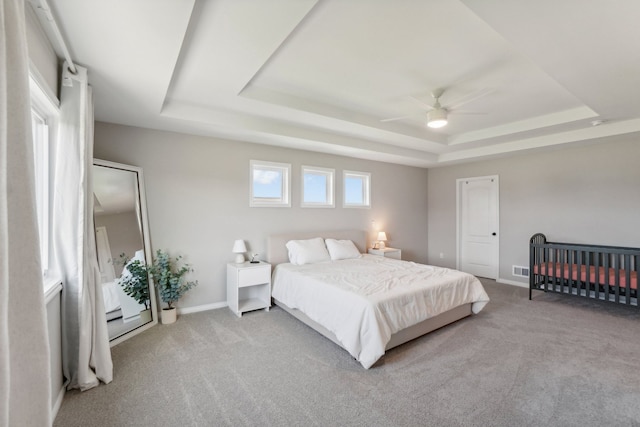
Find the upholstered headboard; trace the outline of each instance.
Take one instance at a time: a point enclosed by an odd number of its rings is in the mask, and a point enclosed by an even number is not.
[[[281,263],[289,262],[287,249],[285,245],[290,240],[297,240],[308,239],[317,237],[338,239],[339,240],[352,240],[361,253],[366,253],[367,249],[367,232],[362,230],[341,230],[343,231],[299,232],[295,232],[269,236],[267,244],[267,261],[274,266]]]

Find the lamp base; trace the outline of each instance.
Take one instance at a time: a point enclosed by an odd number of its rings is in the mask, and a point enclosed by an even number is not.
[[[378,249],[385,249],[386,246],[384,241],[380,241],[379,243],[378,241]]]
[[[243,254],[237,254],[235,259],[235,263],[243,263],[245,262],[245,258]]]

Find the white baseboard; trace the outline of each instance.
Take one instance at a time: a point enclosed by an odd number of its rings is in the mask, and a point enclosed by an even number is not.
[[[57,396],[53,406],[51,410],[51,418],[52,424],[55,419],[60,408],[62,404],[63,399],[65,395],[66,389],[64,385],[60,390]]]
[[[226,307],[229,305],[225,302],[218,302],[220,303],[215,303],[196,306],[191,307],[179,308],[177,310],[177,314],[187,314],[216,309]]]
[[[504,284],[526,288],[529,288],[529,284],[527,283],[511,280],[499,278],[496,281],[496,282]]]

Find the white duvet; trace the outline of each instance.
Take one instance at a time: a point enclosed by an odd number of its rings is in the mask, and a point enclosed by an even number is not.
[[[105,313],[109,313],[116,310],[120,309],[119,287],[120,287],[117,281],[110,281],[102,284],[103,296],[103,300],[105,309]]]
[[[472,275],[455,270],[364,254],[361,258],[302,265],[280,264],[274,270],[272,296],[288,306],[299,310],[334,334],[345,349],[366,368],[371,367],[383,354],[392,334],[463,304],[472,303],[472,312],[477,313],[487,304],[489,298],[479,280]]]

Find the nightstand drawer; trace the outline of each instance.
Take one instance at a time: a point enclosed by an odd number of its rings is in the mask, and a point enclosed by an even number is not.
[[[243,287],[266,283],[270,282],[270,270],[269,266],[258,268],[251,268],[243,269],[239,270],[238,275],[238,287]]]
[[[369,248],[368,251],[369,254],[390,258],[401,260],[401,250],[396,248],[392,248],[386,247],[388,248],[377,249],[373,248]]]

